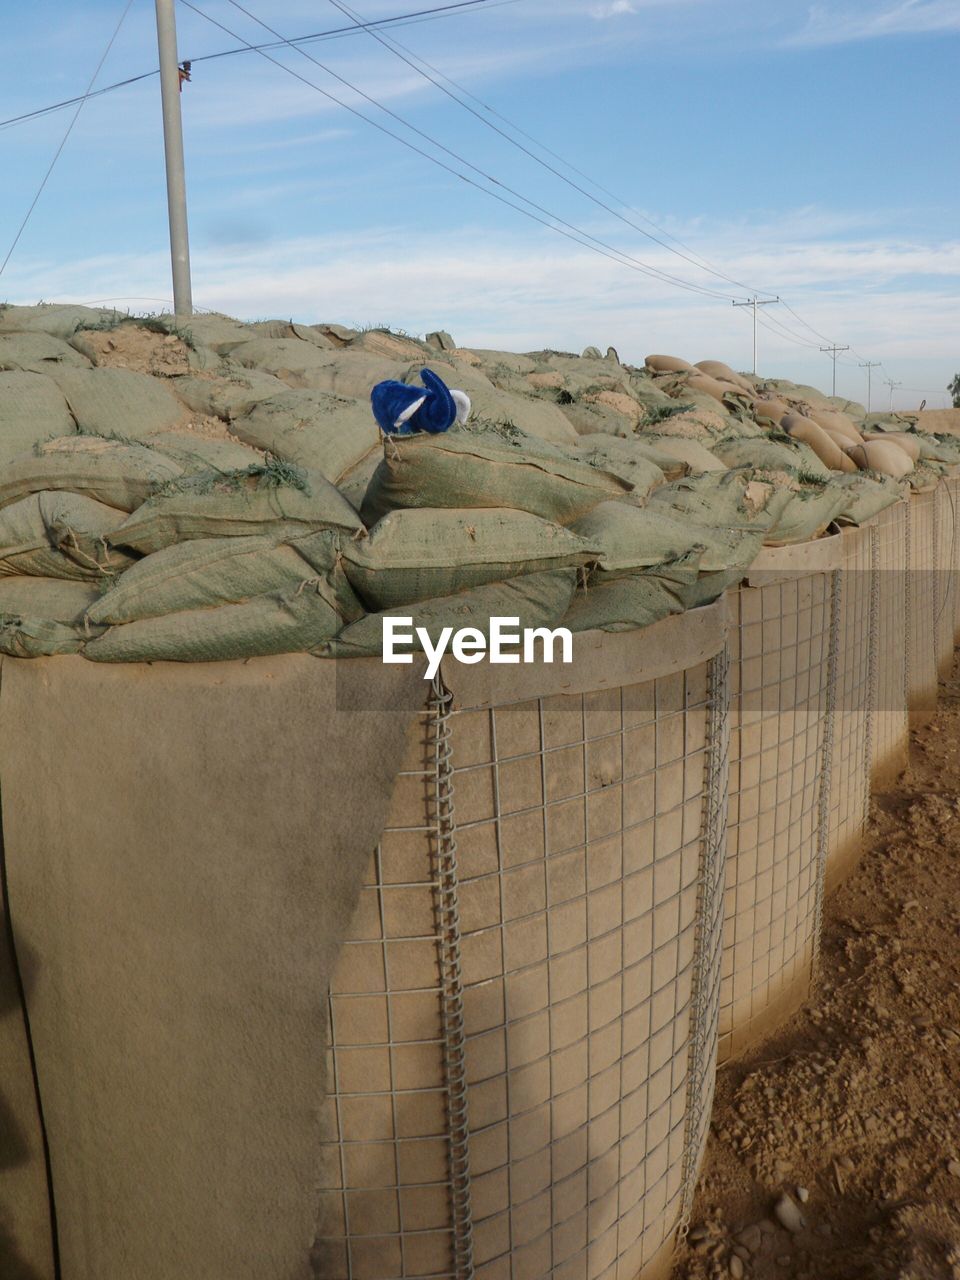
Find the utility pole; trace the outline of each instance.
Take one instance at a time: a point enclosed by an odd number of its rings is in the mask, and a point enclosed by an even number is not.
[[[752,299],[739,302],[733,301],[732,305],[736,307],[749,306],[753,308],[753,373],[755,377],[758,371],[757,366],[757,307],[765,305],[773,305],[780,302],[779,297],[761,301],[755,294]]]
[[[836,365],[838,353],[849,350],[849,346],[834,345],[820,348],[821,352],[832,354],[833,364],[833,386],[832,395],[836,397]]]
[[[180,96],[182,79],[178,59],[174,0],[155,0],[159,58],[171,256],[173,283],[174,309],[176,317],[188,317],[193,314]]]
[[[902,381],[895,381],[891,379],[886,379],[885,382],[890,389],[890,397],[889,406],[891,413],[893,410],[893,397],[894,389],[899,387],[902,385]]]
[[[867,411],[870,412],[871,408],[871,382],[872,374],[871,372],[873,367],[877,367],[883,362],[873,362],[868,361],[860,363],[859,367],[867,369],[868,385]]]

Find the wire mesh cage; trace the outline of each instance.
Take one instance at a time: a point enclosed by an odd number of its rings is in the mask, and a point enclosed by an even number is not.
[[[711,642],[694,663],[638,683],[469,705],[438,689],[421,717],[330,993],[331,1037],[323,1200],[317,1258],[328,1280],[365,1280],[373,1277],[622,1278],[662,1273],[688,1206],[707,1133],[716,1050],[727,727],[722,605],[712,606]],[[677,653],[683,619],[670,619],[629,642]]]
[[[908,504],[908,528],[907,533],[908,563],[905,606],[907,622],[907,695],[910,725],[918,725],[927,722],[936,708],[938,684],[936,630],[937,598],[937,494],[935,490],[912,494]]]
[[[842,563],[840,579],[839,632],[827,840],[826,882],[831,888],[854,866],[861,852],[869,805],[871,743],[870,738],[876,685],[879,611],[879,531],[873,523],[864,527],[843,529],[841,545]]]
[[[793,1010],[809,992],[818,937],[826,845],[829,781],[827,754],[831,747],[839,616],[840,536],[813,544],[764,552],[749,580],[731,593],[731,742],[720,1022],[719,1062],[735,1056]]]
[[[874,786],[882,786],[900,772],[907,763],[909,727],[907,705],[907,675],[909,632],[906,621],[907,617],[910,508],[908,500],[903,500],[884,510],[874,521],[878,570],[878,637],[875,688],[871,726],[871,779]]]
[[[952,479],[946,478],[940,482],[934,496],[935,538],[935,568],[934,572],[936,661],[938,674],[941,679],[949,676],[953,663],[955,628],[956,596],[955,568],[957,533],[956,510]]]

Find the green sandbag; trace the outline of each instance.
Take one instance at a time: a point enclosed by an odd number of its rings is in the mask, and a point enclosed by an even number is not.
[[[315,651],[317,656],[344,658],[383,655],[383,618],[393,616],[410,617],[415,649],[419,647],[414,628],[423,627],[435,645],[446,626],[458,630],[471,626],[489,637],[489,621],[492,617],[520,619],[516,630],[541,627],[552,628],[566,624],[562,621],[571,600],[577,575],[575,570],[554,570],[515,577],[505,581],[483,585],[436,599],[426,600],[382,613],[369,614],[346,628],[332,641]]]
[[[89,368],[89,361],[66,342],[43,333],[0,334],[0,370],[19,370],[48,375],[55,366]]]
[[[282,393],[288,388],[274,376],[256,370],[234,369],[227,365],[221,376],[205,377],[182,375],[169,379],[170,389],[195,413],[228,421],[246,414],[259,402]]]
[[[754,481],[752,469],[742,469],[691,476],[661,487],[650,496],[651,507],[666,511],[674,518],[694,520],[698,524],[716,528],[752,530],[763,532],[771,528],[791,500],[790,490],[777,490],[771,485]]]
[[[702,552],[698,547],[675,561],[638,572],[609,574],[598,570],[591,574],[585,586],[577,589],[562,623],[575,633],[594,629],[612,632],[630,630],[648,626],[670,615],[683,612],[685,607],[680,594],[681,587],[692,587],[697,580]]]
[[[776,522],[763,536],[764,546],[780,546],[806,542],[823,534],[827,528],[847,507],[849,502],[846,490],[831,483],[821,487],[809,486],[791,494],[791,499],[779,516]]]
[[[915,437],[919,445],[921,462],[928,462],[933,461],[949,465],[955,465],[960,463],[960,443],[957,439],[943,436],[939,437],[927,433],[917,432]]]
[[[5,470],[8,464],[40,443],[76,432],[76,425],[63,395],[52,381],[36,373],[17,371],[0,372],[0,468]]]
[[[45,333],[66,341],[81,327],[97,328],[128,318],[127,314],[112,309],[92,308],[77,304],[47,304],[41,303],[34,306],[5,306],[0,309],[0,332],[34,332]]]
[[[786,470],[826,479],[834,474],[820,460],[810,447],[798,441],[787,443],[779,439],[751,438],[747,439],[726,439],[718,442],[712,446],[712,452],[730,467],[751,466],[768,470]]]
[[[263,454],[237,441],[202,435],[196,432],[170,430],[153,434],[144,438],[142,444],[177,461],[186,472],[194,474],[205,471],[233,471],[264,462]]]
[[[173,427],[187,418],[186,410],[161,379],[126,369],[103,367],[91,369],[54,369],[50,375],[62,392],[81,431],[127,441],[139,441],[149,434]]]
[[[17,457],[0,471],[0,508],[32,493],[47,490],[67,490],[85,495],[109,506],[131,512],[164,485],[183,475],[183,468],[173,460],[140,445],[128,445],[91,436],[77,435],[53,440]]]
[[[901,483],[893,478],[875,473],[868,474],[859,472],[855,474],[837,474],[831,481],[831,486],[843,489],[847,496],[847,503],[835,518],[838,523],[849,525],[861,525],[898,501],[903,495]]]
[[[174,543],[198,539],[261,535],[275,536],[279,540],[330,527],[353,533],[363,532],[358,515],[334,487],[320,474],[292,471],[286,479],[277,469],[264,465],[233,473],[210,472],[188,477],[142,505],[110,538],[111,543],[150,554]]]
[[[199,539],[166,547],[135,563],[87,612],[92,622],[108,624],[125,623],[144,618],[231,603],[298,587],[303,581],[334,569],[338,553],[338,535],[330,530],[311,537],[311,560],[310,564],[291,546],[278,543],[276,538],[260,536]]]
[[[86,609],[99,597],[97,588],[86,583],[43,578],[15,577],[0,580],[0,653],[15,657],[29,658],[79,652],[86,638],[99,634],[99,630],[85,625],[84,616]]]
[[[573,457],[558,456],[523,443],[517,448],[501,437],[486,432],[462,431],[435,435],[423,434],[385,440],[383,458],[374,474],[361,507],[362,518],[368,527],[392,510],[420,508],[508,508],[526,512],[560,524],[568,524],[603,500],[631,492],[631,483]]]
[[[240,603],[182,611],[111,627],[105,634],[85,646],[85,656],[94,661],[109,662],[174,661],[225,661],[273,654],[309,651],[332,638],[344,625],[362,616],[362,610],[345,587],[341,575],[334,573],[325,578],[317,578],[290,589],[262,595]]]
[[[697,475],[705,473],[714,473],[727,471],[727,466],[711,449],[697,440],[672,437],[667,435],[645,434],[642,439],[645,444],[648,440],[651,448],[655,448],[673,462],[674,466],[681,465],[687,473]]]
[[[379,449],[380,432],[367,403],[316,390],[288,390],[260,402],[246,414],[230,423],[230,433],[245,444],[271,453],[284,460],[324,475],[335,484],[368,454]]]
[[[655,503],[641,509],[621,502],[609,502],[603,504],[572,526],[572,530],[592,545],[599,545],[598,566],[609,574],[630,572],[677,560],[697,549],[703,551],[699,566],[706,572],[730,568],[743,562],[750,564],[760,546],[760,535],[751,531],[706,527],[686,518],[674,518]]]
[[[686,468],[644,441],[599,434],[585,438],[576,455],[591,466],[616,476],[632,487],[631,499],[641,500],[654,488],[664,483],[666,476],[664,468],[683,473]]]
[[[386,610],[417,601],[451,595],[458,591],[543,570],[583,566],[596,558],[597,545],[535,515],[510,509],[445,510],[417,509],[391,512],[380,520],[365,540],[342,542],[345,573],[360,598],[371,610]]]
[[[17,575],[81,580],[96,579],[119,573],[131,563],[131,557],[109,546],[105,539],[126,517],[125,513],[78,494],[66,492],[42,492],[30,495],[0,510],[0,576]]]

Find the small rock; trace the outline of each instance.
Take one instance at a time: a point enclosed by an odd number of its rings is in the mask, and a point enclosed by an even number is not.
[[[751,1255],[750,1250],[741,1244],[735,1244],[732,1249],[732,1253],[743,1262],[749,1262]]]
[[[806,1187],[798,1186],[796,1190],[797,1199],[803,1204],[809,1200],[809,1191]]]
[[[774,1206],[774,1214],[776,1218],[786,1230],[794,1234],[801,1232],[805,1226],[805,1221],[797,1205],[789,1195],[784,1193]]]
[[[760,1249],[762,1241],[762,1231],[760,1226],[754,1224],[746,1227],[734,1237],[737,1243],[751,1253],[755,1253]]]
[[[960,1161],[953,1159],[947,1163],[947,1171],[953,1176],[960,1179]]]
[[[742,1260],[737,1255],[732,1255],[729,1260],[728,1268],[732,1280],[743,1280],[744,1274],[744,1268]]]
[[[776,1224],[768,1218],[763,1218],[757,1225],[758,1229],[763,1233],[772,1235],[776,1233],[778,1229]]]

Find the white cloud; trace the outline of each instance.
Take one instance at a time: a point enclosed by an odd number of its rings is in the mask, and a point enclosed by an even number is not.
[[[350,236],[316,236],[254,244],[241,256],[229,245],[195,245],[194,296],[203,306],[254,319],[274,315],[351,324],[388,323],[415,333],[446,327],[462,344],[518,350],[549,346],[576,352],[589,344],[615,346],[625,360],[639,363],[650,350],[667,350],[695,359],[719,357],[741,368],[748,366],[751,349],[750,315],[723,302],[680,292],[550,236],[524,232],[493,234],[479,227],[426,236],[388,226]],[[790,227],[758,221],[730,227],[671,228],[736,278],[775,288],[816,330],[879,360],[905,385],[896,403],[906,407],[920,399],[910,388],[929,389],[931,404],[956,370],[960,348],[955,293],[960,273],[960,242],[910,243],[872,233],[851,236],[847,220],[813,209],[805,232],[801,214]],[[9,301],[88,300],[135,294],[156,298],[168,293],[169,262],[164,252],[147,255],[114,255],[62,262],[22,260],[8,268],[4,292]],[[820,340],[784,309],[772,307],[765,318],[786,326],[801,340],[764,328],[760,336],[761,371],[829,387],[830,361],[819,352]],[[864,375],[852,353],[838,369],[838,391],[859,398],[865,394]],[[651,245],[635,245],[632,251],[653,265],[691,278],[694,270]],[[132,309],[149,309],[150,303],[131,302]]]
[[[960,0],[902,0],[895,4],[880,8],[869,6],[865,9],[838,9],[822,4],[810,7],[806,26],[786,42],[793,45],[816,46],[846,43],[899,35],[914,35],[945,31],[960,31]]]
[[[598,20],[603,20],[622,15],[635,14],[636,10],[631,0],[608,0],[610,2],[594,6],[590,11],[592,17]]]

